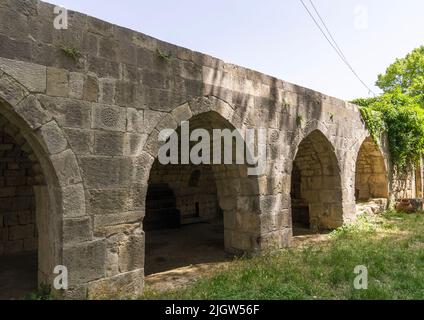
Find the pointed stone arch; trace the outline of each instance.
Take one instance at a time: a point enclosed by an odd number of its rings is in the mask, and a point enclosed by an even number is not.
[[[72,238],[67,229],[75,223],[75,217],[85,216],[85,198],[79,166],[75,155],[69,145],[66,137],[52,116],[42,106],[35,95],[28,89],[7,73],[0,70],[0,120],[4,129],[9,133],[32,162],[35,181],[31,185],[34,189],[36,220],[38,239],[37,247],[38,251],[38,284],[53,285],[54,268],[59,265],[65,265],[71,270],[77,266],[66,257],[65,246],[70,247],[78,242]]]
[[[241,165],[211,165],[203,176],[210,176],[210,171],[214,177],[219,207],[223,212],[224,221],[225,247],[228,252],[236,253],[261,250],[261,236],[260,201],[258,181],[258,177],[248,177],[247,172],[247,166]],[[233,107],[224,101],[214,97],[197,97],[176,108],[159,122],[148,138],[146,144],[137,161],[135,180],[138,187],[138,197],[143,198],[143,212],[149,182],[152,178],[151,171],[158,162],[156,161],[161,145],[158,140],[159,133],[163,129],[172,129],[177,130],[182,121],[190,121],[191,128],[201,128],[206,125],[206,129],[236,129],[242,133],[246,128],[242,125],[236,126],[231,121],[235,113]],[[180,172],[178,180],[184,181],[178,185],[186,187],[189,185],[189,179],[193,168],[189,165],[187,169]],[[132,190],[137,190],[135,186]]]
[[[319,128],[312,127],[297,138],[296,150],[293,161],[291,179],[291,199],[292,224],[295,229],[297,224],[301,230],[309,229],[313,231],[335,229],[343,224],[343,196],[341,180],[341,171],[334,147],[329,140]]]
[[[372,137],[366,137],[363,141],[357,155],[355,171],[355,195],[356,201],[367,201],[373,199],[380,198],[389,199],[389,175],[388,164],[380,147],[373,141]]]

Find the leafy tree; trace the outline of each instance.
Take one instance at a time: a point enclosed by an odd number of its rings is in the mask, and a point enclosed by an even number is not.
[[[400,89],[402,93],[415,97],[424,95],[424,46],[415,49],[404,58],[398,59],[391,65],[387,68],[386,73],[378,76],[377,86],[385,92],[393,92]]]

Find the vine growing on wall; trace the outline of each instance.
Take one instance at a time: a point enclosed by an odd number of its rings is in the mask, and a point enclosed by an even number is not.
[[[395,166],[398,170],[403,171],[410,165],[415,165],[424,154],[424,45],[410,52],[405,58],[397,59],[393,64],[389,66],[384,74],[379,75],[376,85],[383,90],[383,94],[379,97],[367,99],[358,99],[353,102],[360,106],[362,116],[374,140],[377,142],[383,133],[387,133],[389,143],[389,147],[392,159]]]
[[[386,133],[388,137],[389,147],[393,163],[399,171],[404,171],[408,166],[417,164],[424,153],[424,109],[413,96],[411,97],[396,90],[396,92],[386,93],[377,98],[367,99],[360,99],[353,101],[361,107],[361,114],[375,142],[378,143],[382,134]]]

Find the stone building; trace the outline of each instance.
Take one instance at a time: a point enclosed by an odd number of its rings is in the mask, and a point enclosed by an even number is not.
[[[52,26],[56,16],[52,5],[36,0],[0,0],[0,260],[17,253],[38,251],[34,270],[39,284],[53,284],[55,266],[65,265],[69,272],[69,289],[55,294],[70,299],[141,294],[149,255],[145,255],[145,236],[150,230],[177,228],[184,224],[206,222],[222,226],[223,250],[233,253],[254,252],[289,246],[296,226],[318,231],[336,228],[355,219],[357,202],[375,198],[422,197],[422,170],[398,180],[393,179],[391,165],[385,141],[379,147],[370,138],[357,106],[293,84],[152,38],[143,34],[101,21],[83,14],[69,11],[69,29],[57,30]],[[213,165],[162,165],[157,161],[160,130],[167,128],[177,129],[182,121],[189,121],[192,128],[240,130],[266,128],[268,133],[266,172],[259,176],[247,176],[247,166],[239,164]],[[0,289],[2,267],[0,262]]]

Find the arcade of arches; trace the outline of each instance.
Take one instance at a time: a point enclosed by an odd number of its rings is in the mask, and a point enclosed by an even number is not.
[[[355,219],[358,206],[377,200],[423,197],[423,166],[396,180],[393,176],[387,146],[379,147],[373,144],[358,107],[348,102],[239,66],[232,65],[213,57],[170,44],[138,32],[107,23],[78,12],[69,15],[70,29],[53,30],[52,19],[55,7],[42,1],[13,0],[0,5],[0,17],[20,17],[0,20],[0,293],[14,299],[42,284],[53,285],[55,266],[66,266],[69,270],[69,289],[52,292],[60,298],[78,299],[139,295],[144,291],[145,275],[191,264],[227,260],[232,255],[290,246],[292,236],[331,230]],[[191,129],[266,129],[268,135],[265,145],[267,152],[265,172],[259,176],[247,176],[247,165],[237,164],[215,165],[161,165],[157,159],[159,146],[158,136],[161,129],[175,128],[188,119]],[[70,40],[69,46],[82,51],[76,62],[63,51],[64,39]],[[10,286],[20,287],[18,279],[23,279],[23,286],[15,292]]]

